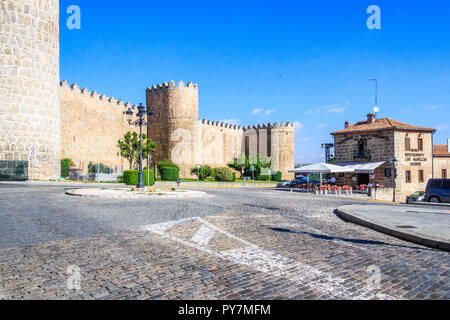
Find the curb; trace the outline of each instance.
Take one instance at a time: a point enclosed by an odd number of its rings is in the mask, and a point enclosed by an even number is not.
[[[385,225],[382,225],[356,216],[356,214],[352,214],[342,211],[339,208],[335,210],[335,214],[340,218],[346,222],[350,222],[394,237],[399,239],[408,241],[417,244],[441,250],[450,251],[450,242],[439,239],[434,239],[421,235],[411,232],[406,232],[397,228]]]
[[[115,195],[107,194],[82,194],[75,192],[78,190],[84,190],[82,189],[72,189],[65,192],[66,195],[77,197],[90,198],[114,199],[117,200],[142,200],[142,199],[146,200],[151,199],[151,200],[158,199],[186,199],[207,198],[211,198],[212,196],[206,193],[200,191],[198,192],[193,191],[195,194],[177,195],[159,195],[155,196],[147,195],[125,195],[119,194]]]
[[[405,204],[411,205],[428,206],[442,207],[446,207],[450,208],[450,203],[440,203],[422,202],[410,202],[412,203],[407,203]]]

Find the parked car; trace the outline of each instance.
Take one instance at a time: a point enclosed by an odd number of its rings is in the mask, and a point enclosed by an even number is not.
[[[421,191],[416,191],[418,192],[415,192],[409,196],[407,198],[406,203],[408,204],[416,202],[421,202],[425,200],[425,192]]]
[[[289,187],[291,185],[291,181],[289,180],[283,180],[277,183],[277,187]]]
[[[440,203],[442,202],[446,203],[450,203],[450,179],[430,179],[428,182],[425,195],[426,202]]]
[[[298,177],[294,178],[290,184],[290,186],[294,186],[299,184],[303,184],[307,183],[307,178],[305,177]]]

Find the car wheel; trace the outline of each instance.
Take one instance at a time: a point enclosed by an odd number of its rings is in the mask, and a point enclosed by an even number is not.
[[[439,203],[441,202],[439,198],[435,196],[432,196],[429,200],[430,203]]]

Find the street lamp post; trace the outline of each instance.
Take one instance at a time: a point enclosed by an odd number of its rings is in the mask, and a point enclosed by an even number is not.
[[[390,159],[390,161],[393,165],[393,201],[395,204],[396,200],[396,181],[398,174],[396,166],[396,163],[399,161],[398,158],[394,157]]]
[[[129,108],[126,112],[126,113],[129,118],[129,124],[132,125],[139,126],[140,130],[139,139],[140,143],[139,164],[138,183],[136,188],[141,189],[145,188],[145,185],[143,181],[142,158],[142,127],[147,124],[147,123],[144,118],[144,117],[146,113],[146,108],[140,103],[141,104],[137,107],[138,111],[136,115],[139,118],[135,121],[132,120],[132,115],[133,117],[134,113],[132,109],[134,109],[135,105],[133,108]],[[150,110],[149,115],[155,115],[155,111],[151,111]]]

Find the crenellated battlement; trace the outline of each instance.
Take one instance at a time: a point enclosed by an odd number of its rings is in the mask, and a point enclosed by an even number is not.
[[[245,129],[242,126],[230,124],[225,122],[216,121],[206,120],[204,119],[200,122],[204,125],[212,127],[218,127],[235,130],[239,130],[241,131]]]
[[[147,87],[147,91],[150,93],[157,92],[164,90],[166,90],[172,88],[179,88],[177,89],[184,88],[191,88],[197,90],[198,88],[197,84],[195,84],[191,82],[185,83],[183,80],[179,81],[178,85],[172,80],[168,82],[164,82],[161,84],[159,84]]]
[[[125,109],[133,106],[130,102],[124,102],[124,101],[120,99],[118,100],[113,97],[109,97],[104,94],[99,95],[95,90],[91,92],[86,88],[82,88],[80,89],[78,85],[75,83],[69,86],[68,81],[64,80],[60,82],[60,87],[63,88],[68,89],[83,96],[89,97],[96,100],[111,104],[114,106],[119,106],[117,107]]]
[[[253,125],[245,127],[244,128],[245,131],[251,130],[270,129],[277,129],[288,128],[293,130],[295,128],[294,127],[293,123],[287,122],[288,123],[281,122],[279,125],[278,122],[274,122],[276,123],[272,123]]]
[[[277,122],[273,123],[261,124],[246,126],[242,126],[230,124],[223,122],[207,120],[204,119],[200,121],[204,125],[215,127],[231,128],[232,129],[245,131],[254,130],[256,131],[266,129],[284,129],[282,128],[294,129],[294,124],[289,122],[286,123],[282,122],[279,125]]]

